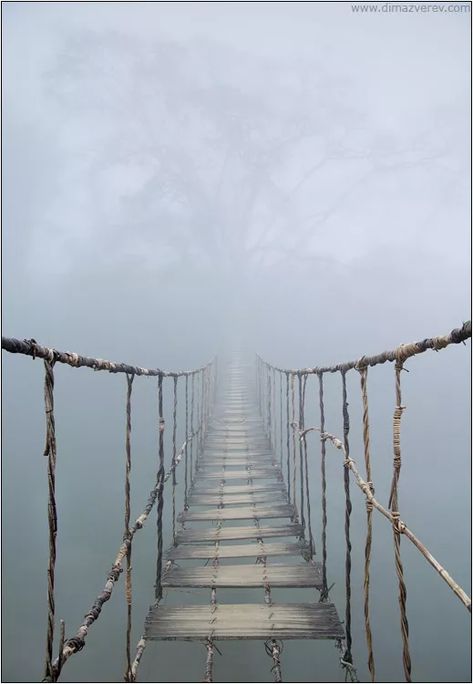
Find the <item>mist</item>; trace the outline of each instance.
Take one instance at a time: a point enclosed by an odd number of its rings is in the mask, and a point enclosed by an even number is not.
[[[350,3],[61,3],[6,3],[3,13],[3,334],[90,356],[155,368],[191,369],[239,348],[284,368],[304,368],[342,362],[450,331],[470,316],[470,15],[466,13],[356,13]],[[121,537],[124,445],[124,380],[113,375],[63,367],[56,369],[59,520],[57,610],[71,633],[100,588]],[[36,681],[40,678],[46,622],[47,511],[41,361],[3,354],[3,680]],[[403,378],[406,406],[400,503],[405,516],[466,591],[470,585],[469,343],[410,360]],[[470,666],[469,620],[445,586],[406,543],[402,545],[408,575],[413,664],[416,681],[468,681]],[[376,520],[373,600],[379,681],[397,681],[402,677],[396,588],[389,525]],[[124,608],[119,586],[81,653],[70,660],[61,681],[122,681],[122,662],[111,655],[123,649]],[[138,378],[134,411],[134,510],[138,515],[156,471],[156,387],[152,379]],[[391,471],[391,439],[394,379],[391,366],[370,370],[373,456],[378,495],[387,500]],[[142,681],[201,681],[202,645],[159,643],[147,649],[140,674]],[[285,681],[342,681],[334,646],[309,642],[285,646]],[[336,583],[332,599],[343,614],[343,499],[341,462],[337,453],[329,458],[331,575]],[[219,681],[269,681],[269,660],[258,643],[229,642],[217,664]],[[360,681],[367,681],[362,598],[364,503],[361,492],[353,491],[355,655]],[[136,543],[134,627],[138,638],[153,593],[154,522],[150,522]],[[359,378],[349,377],[353,458],[362,460]],[[339,378],[327,378],[327,428],[340,437],[342,426]],[[313,437],[314,510],[320,514],[318,444]],[[316,385],[311,379],[309,421],[318,421]],[[14,653],[25,639],[31,656],[20,660]]]

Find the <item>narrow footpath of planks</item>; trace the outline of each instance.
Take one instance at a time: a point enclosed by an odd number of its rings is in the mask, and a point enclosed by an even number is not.
[[[245,368],[235,363],[228,366],[209,426],[188,499],[188,508],[179,515],[180,528],[176,536],[176,545],[169,550],[163,585],[168,591],[177,588],[209,588],[209,605],[186,604],[179,606],[158,605],[151,608],[145,623],[145,639],[150,640],[289,639],[344,639],[344,631],[333,604],[319,602],[316,593],[312,603],[302,602],[277,604],[271,597],[271,587],[320,589],[322,585],[322,571],[319,563],[306,560],[303,531],[288,500],[283,474],[271,448]],[[261,603],[248,603],[244,594],[242,603],[228,604],[217,603],[217,588],[240,588],[243,594],[246,588],[261,588]],[[240,564],[232,564],[232,559],[238,559]]]

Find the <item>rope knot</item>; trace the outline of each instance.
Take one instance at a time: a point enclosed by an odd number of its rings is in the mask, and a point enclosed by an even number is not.
[[[80,651],[84,648],[85,644],[85,640],[81,638],[77,637],[73,637],[69,639],[65,642],[64,646],[70,649],[75,653]]]
[[[108,576],[108,580],[109,578],[115,582],[117,582],[121,573],[123,572],[123,568],[120,567],[122,566],[116,565],[114,564]]]
[[[366,357],[364,354],[361,358],[356,361],[354,368],[361,373],[362,373],[366,372],[367,368]]]
[[[397,511],[391,511],[392,522],[395,533],[399,534],[403,534],[405,530],[406,526],[404,522],[400,520],[400,513]]]
[[[159,432],[164,432],[165,426],[165,422],[163,418],[160,418],[159,423]]]

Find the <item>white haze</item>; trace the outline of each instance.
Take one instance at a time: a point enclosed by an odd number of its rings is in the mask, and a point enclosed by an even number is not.
[[[363,14],[351,12],[351,3],[58,3],[3,4],[3,334],[89,355],[151,367],[191,368],[238,342],[281,366],[304,367],[348,360],[451,330],[469,317],[469,102],[470,15],[449,13]],[[58,611],[71,633],[100,587],[122,533],[123,378],[62,368],[56,370],[60,515]],[[402,509],[419,534],[466,588],[469,581],[468,353],[461,345],[411,361],[404,379]],[[40,677],[45,628],[46,490],[41,364],[5,354],[4,533],[4,676],[16,681]],[[467,681],[470,640],[467,616],[427,565],[405,545],[414,668],[417,681]],[[396,681],[401,675],[398,613],[390,531],[378,520],[373,566],[373,608],[380,681]],[[120,681],[122,665],[100,657],[123,647],[121,596],[106,606],[85,650],[66,665],[64,681]],[[380,498],[386,502],[391,466],[391,425],[394,397],[392,367],[370,371],[374,472]],[[155,387],[138,382],[134,424],[134,511],[144,502],[155,467]],[[159,646],[143,659],[143,680],[201,676],[202,646]],[[334,646],[306,645],[285,650],[285,673],[306,681],[339,681]],[[333,456],[330,484],[329,534],[335,603],[343,615],[343,505],[339,464]],[[154,522],[136,543],[135,632],[138,636],[153,590]],[[367,677],[361,605],[364,507],[357,491],[354,512],[355,661]],[[226,645],[218,677],[267,678],[270,670],[260,645]],[[362,460],[358,378],[349,378],[353,455]],[[327,379],[327,427],[340,435],[339,378]],[[311,420],[317,420],[315,386],[309,386]],[[24,661],[15,656],[20,639],[32,649]],[[313,480],[318,484],[319,464],[313,460]],[[312,507],[319,516],[318,493]]]

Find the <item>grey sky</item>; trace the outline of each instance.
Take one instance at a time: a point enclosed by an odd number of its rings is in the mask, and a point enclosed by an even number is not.
[[[210,337],[187,343],[205,357],[222,328],[220,311],[239,305],[249,319],[254,346],[267,349],[275,343],[279,357],[288,342],[283,321],[305,320],[321,306],[336,334],[345,316],[354,336],[353,349],[344,341],[339,353],[357,353],[363,343],[357,331],[385,312],[387,332],[374,334],[373,345],[390,345],[408,337],[439,332],[458,323],[467,310],[468,228],[468,19],[460,15],[353,15],[349,3],[174,3],[8,4],[4,5],[5,319],[7,331],[72,346],[95,337],[77,323],[86,315],[95,323],[103,353],[140,354],[141,348],[124,341],[118,348],[106,347],[110,330],[122,333],[119,299],[124,296],[133,328],[153,335],[155,322],[142,312],[161,298],[173,326],[200,299],[200,317]],[[309,336],[306,345],[300,340],[291,346],[295,358],[310,364],[320,359]],[[53,311],[39,294],[43,289],[56,292]],[[218,203],[214,201],[220,172],[223,176]],[[69,300],[70,328],[62,324]],[[334,348],[318,347],[326,358]],[[257,195],[249,214],[243,209]]]

